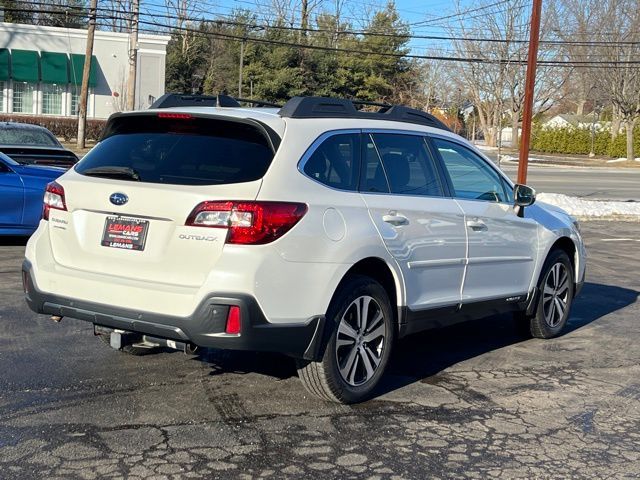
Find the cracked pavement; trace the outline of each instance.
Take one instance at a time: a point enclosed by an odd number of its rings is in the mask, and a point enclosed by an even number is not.
[[[110,349],[93,336],[91,324],[66,318],[58,325],[29,311],[21,297],[20,270],[24,245],[11,239],[0,246],[0,477],[8,479],[126,478],[131,479],[234,478],[366,478],[370,479],[473,478],[640,478],[640,412],[639,243],[613,240],[639,237],[640,223],[590,222],[582,224],[589,254],[587,283],[573,310],[567,334],[555,340],[526,339],[509,316],[499,316],[417,335],[398,344],[379,396],[364,404],[348,406],[326,403],[309,396],[298,381],[292,360],[278,355],[205,350],[199,357],[168,351],[136,358]]]

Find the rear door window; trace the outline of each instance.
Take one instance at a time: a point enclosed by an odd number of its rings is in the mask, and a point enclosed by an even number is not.
[[[254,181],[263,177],[272,161],[274,153],[267,138],[257,126],[237,122],[198,117],[172,118],[161,118],[153,116],[129,116],[116,119],[109,129],[108,136],[92,149],[75,167],[78,173],[92,176],[113,177],[112,171],[131,171],[130,179],[142,182],[184,185],[209,185],[238,183]],[[120,175],[119,179],[129,179]]]
[[[391,193],[409,195],[434,196],[443,196],[443,189],[435,162],[428,149],[424,137],[415,135],[377,133],[372,135],[376,147],[382,162]]]

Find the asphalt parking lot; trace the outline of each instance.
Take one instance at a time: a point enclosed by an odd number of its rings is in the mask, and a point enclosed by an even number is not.
[[[5,240],[0,249],[0,477],[4,479],[41,478],[342,478],[599,478],[640,478],[640,241],[640,223],[592,222],[582,223],[589,253],[588,282],[574,306],[567,335],[548,341],[523,338],[510,317],[502,316],[418,335],[399,344],[379,397],[355,407],[328,404],[307,395],[298,380],[292,361],[276,355],[208,351],[196,357],[169,351],[137,358],[111,350],[93,336],[91,324],[65,318],[59,325],[28,310],[21,296],[20,269],[24,247],[19,240]]]

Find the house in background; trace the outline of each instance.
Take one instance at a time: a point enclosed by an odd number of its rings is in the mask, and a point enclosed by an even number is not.
[[[600,130],[609,127],[610,122],[598,121],[597,117],[595,113],[584,115],[559,114],[542,123],[542,127],[551,129],[566,128],[591,129],[594,124],[594,120],[596,120],[595,125],[595,130]]]
[[[0,113],[64,116],[77,115],[87,36],[87,30],[8,23],[0,22]],[[90,72],[88,109],[87,116],[91,118],[106,118],[113,113],[124,109],[129,65],[129,34],[123,33],[96,31]],[[135,108],[147,108],[155,99],[164,94],[166,49],[170,36],[139,34]]]

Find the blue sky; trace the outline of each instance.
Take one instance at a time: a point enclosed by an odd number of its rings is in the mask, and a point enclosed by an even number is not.
[[[403,20],[410,24],[413,34],[428,35],[447,35],[447,31],[443,27],[442,21],[438,22],[438,18],[454,14],[456,10],[456,2],[451,0],[396,0],[396,7]],[[210,17],[218,15],[227,16],[235,9],[265,10],[265,5],[270,5],[271,0],[195,0],[193,13],[195,17]],[[366,13],[385,6],[387,0],[346,0],[344,3],[342,17],[350,22],[356,29],[362,27],[362,19],[366,17]],[[410,43],[413,53],[417,54],[434,53],[446,54],[447,42],[443,42],[424,39],[413,39]],[[141,10],[150,14],[163,12],[164,0],[141,0]],[[474,9],[487,3],[469,0],[459,0],[460,9]],[[332,10],[336,0],[322,0],[322,7],[327,10]],[[502,8],[498,6],[484,11],[489,13],[494,9]],[[446,49],[439,52],[433,51],[434,46],[438,49]],[[291,5],[300,3],[294,0],[290,0]],[[487,0],[488,4],[499,0]],[[285,3],[289,0],[279,0]],[[175,3],[180,0],[171,0]],[[428,21],[417,25],[413,24]]]

